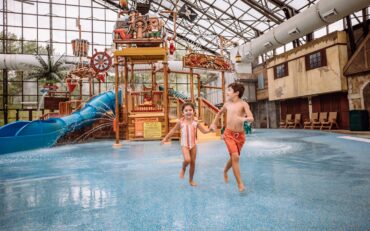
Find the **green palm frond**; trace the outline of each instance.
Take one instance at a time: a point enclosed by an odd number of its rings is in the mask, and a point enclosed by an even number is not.
[[[35,57],[43,68],[46,69],[48,68],[48,65],[45,61],[40,55],[36,55]]]
[[[56,71],[60,70],[64,70],[67,68],[64,66],[65,62],[65,56],[63,55],[64,56],[60,56],[54,64],[53,66],[53,70]]]
[[[44,80],[47,82],[62,82],[66,74],[66,67],[64,66],[65,62],[65,55],[62,55],[55,60],[54,62],[54,58],[52,54],[52,50],[48,44],[46,48],[47,52],[47,57],[46,55],[47,60],[45,60],[39,55],[35,55],[35,57],[38,61],[40,65],[30,65],[30,67],[31,71],[29,73],[27,79],[31,79],[35,78],[39,80]]]

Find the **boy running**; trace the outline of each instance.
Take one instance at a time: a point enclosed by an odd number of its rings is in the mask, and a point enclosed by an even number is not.
[[[224,140],[230,155],[230,158],[226,164],[224,171],[224,179],[227,184],[228,180],[228,170],[232,167],[238,186],[240,192],[245,191],[245,187],[241,178],[240,174],[239,159],[241,150],[245,141],[244,123],[245,121],[252,122],[254,121],[253,115],[248,104],[241,99],[243,95],[244,91],[244,86],[239,83],[233,83],[228,86],[226,94],[227,102],[223,106],[216,116],[210,127],[213,132],[216,128],[216,123],[220,117],[224,112],[227,112],[227,119],[225,127],[224,136]]]

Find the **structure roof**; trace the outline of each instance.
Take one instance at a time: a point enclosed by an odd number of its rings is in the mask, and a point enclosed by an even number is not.
[[[232,44],[243,44],[275,27],[292,16],[304,10],[319,0],[150,0],[138,0],[136,1],[129,1],[129,8],[135,7],[135,3],[151,2],[150,9],[150,13],[158,13],[169,10],[179,12],[183,5],[189,6],[197,15],[196,19],[192,22],[184,18],[177,18],[176,22],[177,26],[178,42],[187,47],[189,46],[194,49],[201,49],[210,52],[215,52],[220,53],[219,45],[220,35]],[[168,14],[162,14],[168,31],[173,32],[173,23]],[[114,7],[112,3],[118,4],[118,1],[108,0],[95,0]]]

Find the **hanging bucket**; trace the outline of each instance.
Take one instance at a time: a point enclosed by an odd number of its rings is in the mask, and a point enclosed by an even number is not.
[[[87,40],[81,39],[75,39],[71,41],[73,52],[74,55],[78,57],[83,56],[81,57],[86,57],[88,54],[89,46],[89,42]]]

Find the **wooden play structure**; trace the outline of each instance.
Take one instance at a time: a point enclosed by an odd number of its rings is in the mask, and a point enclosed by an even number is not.
[[[176,121],[181,115],[181,106],[187,100],[197,104],[197,117],[205,123],[209,125],[218,112],[220,110],[207,100],[200,97],[200,92],[202,88],[211,88],[211,87],[202,85],[200,79],[200,75],[194,73],[193,68],[200,68],[221,71],[222,83],[222,87],[213,87],[222,90],[223,94],[223,102],[225,101],[224,88],[225,82],[224,71],[232,71],[232,65],[221,56],[215,56],[200,54],[193,52],[189,52],[184,58],[183,63],[190,71],[173,71],[169,69],[168,62],[168,55],[172,55],[175,49],[174,42],[176,39],[176,23],[174,23],[174,35],[166,38],[166,34],[163,23],[159,16],[153,15],[142,15],[139,11],[133,10],[120,12],[113,33],[114,37],[113,41],[115,45],[114,57],[115,77],[115,91],[118,92],[119,86],[122,86],[123,94],[123,106],[120,112],[118,105],[119,97],[116,93],[116,113],[117,117],[115,121],[116,125],[116,144],[119,145],[119,124],[124,124],[126,128],[124,138],[130,140],[146,140],[161,139],[175,125]],[[187,75],[190,79],[190,98],[183,97],[174,90],[169,88],[169,73],[182,74]],[[138,90],[132,83],[134,76],[135,65],[143,65],[152,67],[142,71],[150,72],[152,81],[152,87],[145,86]],[[156,73],[163,73],[163,86],[158,86],[156,79]],[[195,99],[194,90],[194,78],[197,78],[197,87],[198,97]],[[176,19],[176,12],[167,11],[160,14],[169,13]],[[221,122],[222,118],[219,123],[219,129],[222,125]]]
[[[166,35],[165,27],[159,15],[142,14],[142,10],[119,11],[113,34],[114,50],[112,55],[104,51],[95,51],[91,57],[87,57],[90,42],[81,39],[81,28],[78,21],[79,38],[72,41],[73,52],[79,60],[74,68],[70,70],[65,80],[67,88],[66,99],[54,105],[55,110],[59,110],[59,113],[45,115],[40,119],[46,119],[52,117],[62,117],[70,115],[83,107],[86,101],[82,99],[82,79],[88,79],[90,84],[89,90],[90,98],[94,97],[91,90],[93,80],[98,78],[99,82],[104,82],[108,69],[114,66],[115,78],[115,112],[104,116],[100,119],[95,121],[83,131],[77,131],[62,139],[72,140],[92,128],[93,129],[105,124],[109,118],[113,120],[112,126],[95,133],[93,137],[110,138],[113,134],[115,138],[115,146],[120,146],[120,139],[135,140],[159,140],[164,137],[182,115],[181,108],[185,102],[190,101],[196,105],[196,118],[206,126],[210,125],[220,109],[201,96],[202,89],[216,89],[222,91],[222,101],[225,102],[225,72],[233,70],[231,63],[222,56],[207,55],[195,52],[189,49],[187,53],[183,58],[183,65],[186,69],[180,71],[170,70],[168,60],[169,56],[174,54],[176,37],[176,19],[174,25],[174,34],[170,36]],[[186,96],[169,87],[170,74],[186,75],[190,86],[189,96]],[[200,74],[194,73],[194,69],[205,69],[220,72],[222,85],[218,87],[202,84]],[[139,88],[135,82],[135,72],[145,72],[150,75],[152,85],[143,85]],[[80,92],[78,99],[73,99],[69,96],[78,87]],[[226,117],[222,117],[218,122],[218,135]],[[163,75],[163,84],[159,85],[157,81],[157,75]],[[176,12],[164,11],[160,14],[171,14],[174,19],[176,18]],[[81,60],[85,56],[91,60],[88,65]],[[180,138],[180,134],[176,133],[173,138]],[[221,37],[221,52],[223,48]]]
[[[123,11],[119,13],[115,28],[113,32],[114,36],[115,49],[114,56],[115,78],[116,106],[116,144],[119,145],[119,124],[125,124],[125,138],[131,140],[156,139],[160,139],[168,129],[168,83],[167,42],[165,39],[165,32],[163,23],[158,16],[152,15],[143,15],[139,12],[135,10]],[[152,75],[152,87],[138,90],[134,89],[129,89],[129,65],[132,80],[134,77],[134,66],[140,64],[152,64],[161,61],[163,65],[164,81],[164,91],[157,91],[154,82],[155,74],[154,70],[150,70]],[[123,77],[123,93],[124,102],[123,109],[120,113],[119,108],[118,88],[120,84],[119,67],[124,66]],[[120,117],[121,112],[123,116],[122,120]]]

